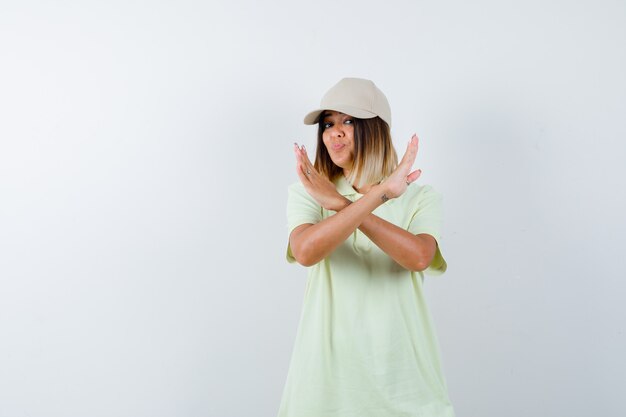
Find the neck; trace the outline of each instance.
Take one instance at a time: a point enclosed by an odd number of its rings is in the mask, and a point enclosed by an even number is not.
[[[357,188],[357,187],[353,185],[353,187],[357,192],[361,194],[365,194],[372,188],[373,184],[365,184],[361,186]],[[348,178],[350,174],[350,170],[348,169],[344,169],[343,174],[346,179]]]
[[[372,184],[366,184],[368,185],[364,185],[358,188],[354,187],[360,194],[365,194],[372,188]]]

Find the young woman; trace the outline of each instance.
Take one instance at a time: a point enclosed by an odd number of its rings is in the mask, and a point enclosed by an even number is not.
[[[309,159],[306,149],[296,144],[294,148],[300,182],[289,187],[288,208],[289,243],[286,258],[308,267],[308,277],[300,321],[278,417],[390,417],[394,416],[445,417],[454,416],[442,370],[437,339],[422,288],[425,273],[442,274],[447,266],[439,247],[441,220],[441,197],[432,187],[414,184],[422,171],[411,171],[418,149],[418,137],[413,135],[399,164],[390,136],[391,114],[387,98],[370,80],[345,78],[329,90],[323,98],[320,108],[305,116],[305,124],[318,124],[318,138],[314,165]]]

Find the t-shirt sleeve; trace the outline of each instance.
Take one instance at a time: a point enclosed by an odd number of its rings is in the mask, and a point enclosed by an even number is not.
[[[436,253],[430,265],[424,272],[430,275],[441,275],[447,270],[447,264],[442,255],[440,242],[443,216],[442,203],[442,196],[430,186],[425,185],[418,193],[415,205],[415,210],[413,213],[407,230],[413,234],[428,234],[434,237],[437,242],[437,248]]]
[[[287,209],[287,215],[288,237],[295,228],[303,224],[316,224],[322,220],[322,208],[308,193],[302,184],[298,182],[289,186],[288,190]],[[292,253],[288,241],[287,245],[286,256],[287,261],[291,263],[296,261]]]

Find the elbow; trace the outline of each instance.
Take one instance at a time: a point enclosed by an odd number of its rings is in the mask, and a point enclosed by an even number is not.
[[[317,262],[314,261],[308,258],[296,258],[296,260],[299,264],[303,266],[308,267],[315,265]]]
[[[431,264],[433,260],[433,256],[428,256],[430,255],[422,253],[418,255],[420,256],[415,256],[410,259],[406,268],[414,272],[422,272],[428,268]]]
[[[435,257],[436,251],[436,246],[420,244],[412,249],[409,258],[405,267],[411,271],[416,272],[422,272],[428,268],[432,263]]]
[[[303,266],[308,267],[312,266],[318,263],[319,261],[315,255],[312,250],[311,245],[307,244],[301,244],[292,246],[292,252],[293,256],[298,263]]]
[[[293,254],[295,259],[299,264],[303,266],[308,267],[315,265],[317,263],[308,253],[299,251],[294,251]]]
[[[428,268],[430,264],[431,263],[417,261],[419,262],[415,262],[411,269],[412,271],[417,272],[422,272]]]
[[[414,259],[405,267],[409,270],[413,272],[421,272],[427,269],[430,264],[429,262],[424,262],[423,260],[419,259]]]

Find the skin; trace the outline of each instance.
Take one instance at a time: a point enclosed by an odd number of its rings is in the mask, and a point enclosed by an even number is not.
[[[413,271],[421,271],[427,268],[433,260],[437,247],[436,239],[427,234],[415,235],[373,214],[372,211],[389,199],[401,196],[410,184],[419,178],[421,170],[411,171],[418,149],[418,139],[415,133],[409,141],[406,151],[396,170],[381,184],[369,184],[357,190],[364,196],[353,203],[340,194],[333,183],[315,170],[308,156],[304,146],[294,145],[298,176],[309,194],[325,209],[338,212],[316,224],[303,224],[293,230],[289,239],[292,253],[297,262],[305,266],[312,266],[328,256],[358,228],[382,250],[404,268]],[[335,164],[343,169],[345,177],[349,174],[353,164],[354,154],[354,127],[351,121],[353,117],[337,112],[330,112],[324,120],[325,128],[322,138],[332,160]]]

